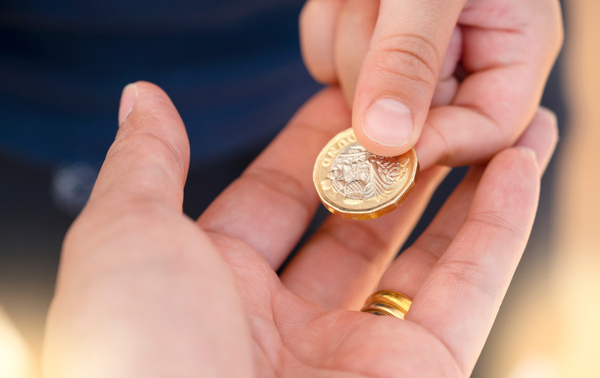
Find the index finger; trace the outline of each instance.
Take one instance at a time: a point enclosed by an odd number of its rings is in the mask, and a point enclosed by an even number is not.
[[[350,115],[339,89],[335,88],[327,88],[318,93],[301,108],[286,127],[246,170],[239,179],[235,181],[219,196],[199,218],[198,223],[204,230],[236,238],[249,245],[261,254],[274,269],[278,268],[303,234],[320,202],[311,178],[315,159],[325,144],[337,133],[349,127]]]
[[[378,18],[368,51],[362,64],[356,87],[353,105],[353,128],[358,141],[371,152],[383,156],[392,156],[399,155],[411,149],[418,140],[427,116],[445,54],[465,0],[436,0],[414,1],[381,0]]]

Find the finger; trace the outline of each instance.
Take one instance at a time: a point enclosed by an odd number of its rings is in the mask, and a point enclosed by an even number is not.
[[[210,206],[199,219],[198,223],[203,229],[239,239],[258,251],[275,270],[281,264],[303,233],[318,206],[319,200],[312,181],[312,171],[316,157],[325,144],[337,133],[349,127],[350,116],[339,89],[332,88],[324,90],[311,99],[295,116],[288,125],[260,156],[253,162],[240,178],[230,185]]]
[[[351,108],[353,101],[361,66],[368,51],[371,39],[377,20],[379,9],[379,0],[346,0],[340,12],[336,28],[334,49],[335,69],[339,84],[344,94],[347,103]]]
[[[300,27],[300,44],[303,59],[308,70],[314,79],[322,83],[334,84],[337,80],[335,71],[334,56],[334,46],[335,32],[338,16],[345,0],[309,0],[305,4],[300,15],[299,23]]]
[[[181,211],[183,193],[189,162],[189,145],[184,125],[177,111],[169,98],[159,87],[147,82],[138,82],[129,85],[124,89],[119,114],[120,125],[115,141],[110,149],[100,172],[89,201],[93,204],[100,200],[104,205],[111,204],[117,209],[124,203],[131,200],[137,203],[148,201],[162,204]]]
[[[392,156],[401,154],[412,148],[418,139],[426,119],[447,47],[465,0],[432,0],[416,2],[404,1],[381,0],[379,15],[370,46],[361,69],[357,85],[353,107],[353,128],[359,142],[371,152],[384,156]]]
[[[335,41],[335,67],[338,82],[343,92],[347,103],[351,106],[353,101],[360,70],[368,50],[377,19],[379,8],[379,1],[347,0],[341,10],[337,24],[337,29]],[[431,103],[432,107],[441,106],[450,104],[458,88],[458,81],[454,75],[462,53],[462,34],[460,28],[456,25],[445,55]]]
[[[335,39],[335,69],[337,76],[337,80],[343,92],[347,103],[351,106],[353,101],[361,66],[368,51],[371,39],[377,20],[379,9],[379,0],[370,1],[356,0],[346,0],[341,10],[337,24]],[[432,107],[450,104],[458,88],[458,81],[454,74],[462,53],[462,36],[460,28],[456,25],[445,55],[431,103]]]
[[[462,65],[469,74],[459,87],[451,106],[432,109],[416,148],[423,167],[438,163],[455,166],[486,162],[497,152],[513,144],[531,120],[539,103],[545,82],[562,43],[562,29],[558,2],[526,2],[515,0],[502,3],[478,0],[468,4],[460,18],[463,41]],[[486,17],[490,14],[503,14],[497,17]]]
[[[287,288],[306,299],[326,309],[344,308],[357,310],[363,303],[364,299],[372,290],[408,236],[427,205],[431,196],[447,172],[447,168],[433,167],[427,171],[421,173],[417,186],[407,201],[398,209],[384,217],[369,221],[351,221],[335,216],[330,216],[286,268],[281,277],[282,282]]]
[[[535,151],[538,165],[542,174],[546,169],[549,163],[559,139],[558,131],[557,118],[555,114],[550,110],[543,107],[539,107],[531,123],[515,144],[517,146],[521,146],[529,148]]]
[[[541,111],[526,132],[531,134],[518,142],[521,148],[508,150],[495,157],[483,173],[483,167],[472,170],[450,198],[425,232],[412,247],[405,251],[383,276],[379,287],[401,292],[415,299],[407,318],[418,322],[436,334],[449,347],[467,376],[477,358],[526,242],[535,211],[540,176],[556,144],[556,120],[545,111]],[[528,143],[535,136],[544,143]],[[450,329],[452,322],[460,322],[459,328]],[[448,298],[448,291],[456,294],[456,298]],[[415,309],[420,307],[426,308],[423,312]],[[465,210],[472,201],[469,211]],[[458,334],[462,335],[450,342]]]
[[[528,149],[511,149],[501,153],[491,162],[483,176],[464,224],[451,244],[433,268],[416,295],[407,319],[423,326],[440,339],[449,349],[466,375],[470,373],[488,335],[500,305],[528,239],[537,206],[539,187],[539,170],[533,153]]]
[[[137,82],[124,87],[119,114],[119,130],[100,171],[89,200],[86,206],[69,231],[63,245],[62,261],[69,261],[83,251],[85,256],[96,257],[100,260],[119,263],[124,261],[123,255],[118,249],[106,248],[95,254],[90,252],[106,246],[108,238],[115,244],[127,239],[133,228],[155,226],[156,213],[180,216],[182,211],[183,193],[189,162],[189,145],[184,125],[177,111],[167,95],[156,85],[145,82]],[[131,254],[135,253],[135,241],[131,247]],[[80,248],[71,248],[72,244]],[[146,250],[147,256],[152,254]]]
[[[124,88],[119,115],[121,123],[116,139],[108,153],[88,204],[69,231],[64,241],[56,293],[49,313],[44,352],[44,377],[115,377],[190,376],[201,370],[211,376],[249,376],[251,361],[250,333],[244,320],[242,303],[236,291],[231,271],[209,240],[181,211],[182,195],[189,157],[189,149],[184,126],[172,103],[163,91],[149,83],[139,82]],[[233,365],[229,361],[227,353],[234,353],[241,363]],[[222,335],[221,329],[232,329],[232,335]],[[213,354],[201,353],[213,349]]]
[[[449,105],[457,92],[458,86],[458,80],[454,75],[461,57],[462,51],[462,33],[460,27],[456,26],[454,30],[445,56],[442,65],[431,103],[431,107],[435,107]]]
[[[418,186],[401,208],[387,216],[370,222],[353,222],[331,216],[308,243],[302,248],[283,273],[281,279],[287,288],[306,299],[326,309],[342,308],[357,309],[376,284],[419,218],[431,195],[448,170],[437,168],[421,173]],[[400,284],[407,295],[414,295],[429,271],[457,233],[465,218],[483,170],[482,166],[471,171],[421,238],[398,259],[402,262],[399,269],[390,269],[391,279]],[[557,136],[556,118],[547,109],[541,109],[516,145],[530,148],[536,151],[539,166],[544,170],[556,144]]]
[[[379,286],[383,289],[393,286],[409,297],[413,298],[432,269],[456,236],[465,220],[474,195],[484,170],[483,165],[471,169],[463,181],[453,192],[427,229],[410,248],[405,251],[401,255],[385,273]],[[541,108],[537,113],[527,130],[515,145],[532,149],[535,153],[541,175],[545,169],[555,148],[558,139],[556,117],[548,110]]]

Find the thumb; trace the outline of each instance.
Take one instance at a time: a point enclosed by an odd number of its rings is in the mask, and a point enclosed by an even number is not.
[[[165,204],[180,211],[183,200],[183,190],[189,164],[189,144],[185,127],[176,109],[164,91],[155,85],[147,82],[137,82],[124,87],[119,112],[119,128],[115,141],[108,152],[91,195],[90,202],[119,203],[132,199],[138,203],[142,199]]]
[[[405,0],[381,0],[378,19],[372,39],[359,76],[354,99],[352,124],[358,140],[363,146],[373,153],[384,156],[392,156],[401,154],[411,149],[418,139],[426,119],[446,51],[465,0],[426,0],[417,2]]]

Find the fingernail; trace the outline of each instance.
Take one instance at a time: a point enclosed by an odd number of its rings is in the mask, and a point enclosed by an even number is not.
[[[537,154],[535,150],[529,147],[523,146],[516,146],[516,148],[518,148],[527,153],[531,155],[532,159],[536,162],[536,164],[540,169],[540,163],[538,160]]]
[[[558,124],[558,121],[556,113],[550,109],[547,108],[542,106],[539,106],[538,111],[539,114],[543,116],[547,117],[549,123],[550,123],[555,126],[559,125]]]
[[[121,97],[118,119],[119,127],[131,112],[134,106],[138,93],[137,86],[134,82],[124,87]]]
[[[379,144],[387,146],[401,146],[409,142],[413,133],[413,117],[409,108],[401,102],[390,98],[380,98],[369,107],[365,116],[362,127],[363,133],[370,139]]]

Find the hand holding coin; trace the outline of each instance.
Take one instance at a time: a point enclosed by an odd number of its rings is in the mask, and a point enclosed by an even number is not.
[[[392,211],[401,205],[409,196],[418,180],[419,170],[418,158],[413,148],[401,156],[389,157],[382,157],[372,154],[358,143],[352,129],[347,129],[338,134],[328,142],[316,159],[313,175],[313,181],[320,198],[325,207],[330,211],[345,218],[359,220],[374,219]]]
[[[224,377],[371,377],[470,376],[528,238],[536,208],[540,177],[556,143],[556,124],[540,111],[517,145],[498,154],[487,166],[474,166],[422,236],[396,259],[397,253],[447,169],[437,166],[423,171],[409,199],[392,214],[367,222],[353,222],[331,215],[278,276],[277,272],[295,247],[320,203],[311,178],[315,156],[332,137],[348,128],[350,116],[338,89],[326,89],[312,98],[261,155],[212,204],[195,223],[182,213],[183,190],[189,162],[189,147],[183,122],[165,93],[152,84],[140,82],[124,90],[120,130],[102,168],[88,204],[69,231],[62,251],[58,282],[47,324],[43,369],[45,378]],[[400,175],[416,178],[416,168],[403,159],[388,161],[374,157],[348,139],[326,169],[334,187],[349,199],[370,199],[388,191]]]
[[[539,105],[544,86],[562,45],[563,31],[560,2],[556,0],[540,1],[448,0],[393,1],[311,0],[306,2],[300,18],[300,36],[303,58],[310,73],[319,82],[340,87],[352,112],[351,124],[358,140],[367,150],[381,156],[398,156],[416,146],[424,170],[435,164],[462,166],[488,160],[501,150],[510,147],[527,126]]]

